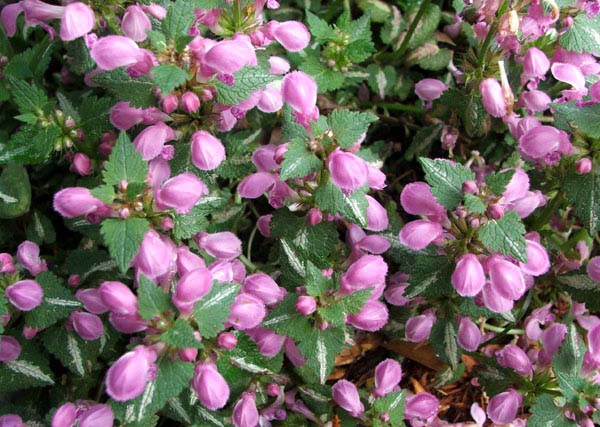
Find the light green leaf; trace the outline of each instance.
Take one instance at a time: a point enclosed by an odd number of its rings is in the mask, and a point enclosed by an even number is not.
[[[322,330],[316,328],[312,328],[309,335],[299,342],[298,346],[301,352],[306,359],[306,364],[315,374],[321,384],[324,384],[329,374],[333,369],[336,355],[340,353],[342,349],[345,337],[344,330],[340,328],[329,328]]]
[[[151,71],[155,82],[163,94],[167,94],[171,92],[176,88],[184,84],[188,78],[188,73],[177,66],[173,64],[162,64],[152,68]]]
[[[10,85],[10,89],[13,96],[13,99],[21,113],[35,113],[36,115],[40,115],[48,104],[48,99],[44,91],[35,85],[30,84],[23,80],[20,80],[10,76],[6,76]]]
[[[148,168],[147,164],[142,158],[141,154],[136,151],[128,136],[125,132],[121,132],[114,147],[111,152],[108,162],[105,163],[105,169],[103,173],[103,179],[106,184],[111,185],[119,185],[120,181],[125,181],[129,183],[141,183],[145,182],[148,172]]]
[[[420,158],[419,160],[426,174],[425,178],[431,186],[432,192],[438,202],[451,211],[456,208],[463,198],[462,185],[466,180],[474,180],[475,176],[473,172],[467,168],[459,164],[454,165],[448,161],[439,159],[435,160],[426,158]]]
[[[596,55],[600,55],[600,17],[597,16],[592,19],[588,18],[585,12],[580,12],[575,18],[572,24],[566,32],[560,36],[559,41],[560,45],[567,50],[575,51],[579,53],[586,52]]]
[[[327,291],[331,289],[332,281],[328,278],[323,275],[320,269],[318,269],[311,261],[306,261],[306,291],[308,295],[313,296],[320,296],[327,292]]]
[[[486,208],[484,202],[478,197],[474,195],[470,194],[465,194],[465,201],[464,205],[470,213],[474,213],[483,214]]]
[[[362,134],[366,133],[370,124],[378,120],[377,116],[371,113],[365,112],[359,112],[347,110],[335,110],[330,114],[329,119],[334,136],[334,137],[340,147],[345,148],[351,148],[361,138]]]
[[[507,186],[510,182],[515,172],[514,168],[503,172],[498,172],[492,173],[486,176],[485,180],[486,184],[493,194],[499,197],[503,194]]]
[[[234,74],[234,83],[230,86],[220,81],[215,81],[215,86],[217,90],[217,102],[227,105],[236,105],[240,102],[247,99],[252,93],[259,89],[263,89],[269,83],[275,80],[276,76],[270,74],[270,73],[259,66],[254,66],[250,67],[246,67]]]
[[[563,181],[562,186],[566,196],[573,206],[576,215],[582,222],[591,235],[595,235],[600,229],[600,174],[596,165],[595,165],[590,173],[582,175],[574,173],[567,175]]]
[[[288,144],[288,149],[284,155],[284,160],[281,164],[280,180],[286,180],[292,178],[302,178],[319,169],[322,165],[322,161],[313,153],[308,150],[305,143],[302,141],[294,141]]]
[[[61,279],[52,273],[48,272],[42,272],[36,276],[35,280],[42,288],[44,292],[42,304],[25,314],[25,324],[30,327],[43,329],[63,319],[67,318],[72,311],[80,307],[81,303],[75,299],[70,290],[65,287]]]
[[[214,282],[211,291],[195,304],[193,315],[195,319],[202,337],[210,338],[215,337],[218,333],[224,329],[224,323],[230,315],[230,308],[239,290],[239,285],[228,283],[218,283]]]
[[[180,317],[174,323],[171,327],[161,334],[160,339],[163,342],[175,348],[201,348],[202,344],[194,338],[194,330],[186,320]]]
[[[571,127],[574,129],[578,129],[592,138],[600,138],[600,104],[595,104],[587,106],[577,106],[575,101],[567,103],[552,103],[551,107],[556,110],[555,116],[558,123],[566,122]],[[566,130],[569,130],[567,126]]]
[[[10,164],[5,166],[0,175],[0,218],[16,218],[28,212],[31,204],[31,188],[27,171],[22,165]]]
[[[530,409],[532,416],[527,421],[527,427],[576,427],[578,423],[566,417],[562,409],[557,407],[554,403],[552,396],[547,394],[543,394],[538,397],[533,405]]]
[[[525,233],[525,228],[521,220],[514,211],[507,211],[500,219],[496,220],[491,219],[479,229],[478,237],[481,242],[491,250],[501,252],[503,255],[510,256],[522,262],[527,262],[526,243],[524,235]]]
[[[142,218],[129,218],[125,219],[113,218],[108,218],[103,220],[101,227],[101,231],[102,235],[111,255],[116,262],[122,273],[127,271],[130,263],[138,251],[145,234],[149,229],[149,224],[147,220]]]
[[[171,307],[169,294],[160,287],[153,283],[144,276],[141,276],[139,282],[138,293],[138,312],[141,317],[146,320],[151,320],[156,316],[160,315]]]
[[[324,20],[307,10],[306,15],[307,23],[314,40],[322,44],[328,41],[333,40],[337,37],[335,30]]]
[[[389,418],[389,424],[393,427],[404,427],[405,391],[406,390],[399,390],[376,400],[373,405],[373,409],[374,413],[379,415],[386,414]]]
[[[347,195],[346,195],[330,180],[318,188],[314,194],[315,200],[320,209],[334,214],[338,213],[350,220],[363,227],[367,226],[367,217],[366,213],[368,204],[365,194],[362,189],[358,189]]]

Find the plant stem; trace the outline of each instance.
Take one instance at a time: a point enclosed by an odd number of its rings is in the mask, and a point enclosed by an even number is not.
[[[239,257],[240,261],[252,272],[254,272],[258,270],[258,267],[248,259],[245,255],[241,254]]]
[[[432,0],[424,0],[421,4],[417,13],[412,21],[410,26],[398,50],[391,54],[391,58],[395,60],[401,58],[404,54],[407,49],[408,49],[408,45],[420,21],[429,5]]]
[[[379,102],[377,103],[364,103],[364,105],[369,107],[373,107],[373,106],[394,111],[400,111],[413,113],[418,114],[422,114],[425,112],[422,108],[412,105],[407,105],[399,103],[391,102]]]
[[[511,335],[522,335],[526,332],[522,329],[512,329],[506,330],[505,328],[487,324],[488,323],[484,323],[483,326],[484,329],[499,333],[505,333]]]

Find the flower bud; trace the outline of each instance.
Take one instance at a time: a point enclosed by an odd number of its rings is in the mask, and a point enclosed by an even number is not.
[[[459,295],[464,297],[477,295],[481,290],[485,284],[485,274],[482,265],[474,254],[465,254],[460,257],[457,262],[456,267],[452,275],[451,280],[453,286]]]
[[[155,124],[147,127],[138,134],[133,141],[136,151],[142,154],[143,160],[151,160],[162,154],[165,143],[174,139],[175,135],[174,131],[168,126],[162,122],[159,122]]]
[[[194,92],[186,91],[181,97],[181,108],[186,112],[190,114],[195,113],[200,107],[201,102],[199,98]]]
[[[95,340],[101,337],[104,331],[102,320],[97,315],[80,311],[73,311],[69,318],[75,331],[85,340]]]
[[[131,107],[129,101],[120,101],[112,107],[110,114],[110,121],[112,125],[121,130],[127,130],[143,122],[143,109]]]
[[[341,276],[340,283],[341,290],[346,293],[351,293],[385,283],[385,279],[388,269],[388,265],[381,256],[371,255],[364,255],[351,264],[347,271]]]
[[[262,321],[266,315],[266,310],[264,302],[251,294],[241,293],[237,295],[231,308],[231,312],[227,321],[235,328],[241,330],[249,329],[257,327]]]
[[[465,350],[473,352],[477,350],[482,341],[482,334],[477,326],[470,318],[466,317],[462,317],[460,321],[458,330],[457,335],[458,344]]]
[[[54,196],[54,209],[64,217],[68,218],[72,218],[92,213],[104,206],[103,202],[93,197],[89,189],[82,187],[70,187],[59,191]]]
[[[488,260],[489,272],[491,286],[498,294],[504,298],[512,300],[517,300],[522,297],[526,290],[525,282],[520,268],[514,264],[504,259],[497,256],[495,256]]]
[[[112,427],[114,423],[114,414],[110,406],[106,404],[97,404],[89,408],[81,415],[78,427]]]
[[[99,69],[109,71],[121,67],[134,64],[143,58],[143,52],[132,39],[122,36],[113,35],[104,37],[95,41],[90,50],[90,55],[97,65]]]
[[[280,90],[275,88],[276,87],[268,86],[260,92],[260,98],[257,104],[257,108],[261,111],[267,113],[273,113],[279,111],[283,106],[283,99]]]
[[[136,42],[143,42],[147,37],[147,31],[153,29],[150,20],[144,12],[141,6],[137,5],[132,5],[127,7],[121,23],[121,28],[124,34]]]
[[[135,315],[138,309],[137,298],[128,286],[118,281],[106,281],[100,284],[99,290],[102,301],[109,310],[114,313],[126,315]]]
[[[409,419],[416,419],[426,420],[433,417],[438,413],[439,407],[439,402],[437,398],[429,393],[425,392],[420,392],[407,400],[405,410],[405,417]]]
[[[592,160],[586,157],[579,159],[576,163],[576,170],[578,174],[583,175],[590,173],[592,171],[593,165]]]
[[[344,190],[352,191],[361,187],[367,183],[368,173],[368,168],[366,162],[353,154],[339,150],[336,150],[327,157],[327,166],[331,174],[331,178],[335,185]]]
[[[264,273],[256,273],[247,276],[242,287],[242,292],[252,295],[262,300],[266,306],[270,306],[274,305],[282,301],[286,293],[284,289],[279,287],[275,281],[268,275]]]
[[[406,323],[405,328],[405,336],[408,341],[417,343],[426,340],[429,336],[432,328],[437,319],[433,313],[429,312],[421,315],[409,318]]]
[[[73,158],[71,166],[71,170],[82,176],[86,176],[90,174],[91,168],[91,161],[89,157],[85,154],[81,153],[76,153]]]
[[[295,306],[296,311],[301,314],[305,316],[312,314],[317,308],[317,304],[315,298],[309,296],[303,295],[299,296]]]
[[[431,243],[440,239],[443,235],[443,231],[442,226],[438,223],[425,220],[415,220],[404,225],[399,235],[400,243],[414,250],[421,250],[427,247]]]
[[[541,244],[532,240],[526,240],[527,263],[520,262],[519,265],[522,271],[526,274],[534,276],[539,276],[548,272],[550,268],[550,263],[547,251]]]
[[[448,90],[448,85],[436,79],[427,78],[423,79],[416,83],[415,88],[415,92],[418,97],[430,105],[431,101],[440,98],[444,91]]]
[[[545,92],[537,90],[529,90],[522,93],[519,100],[519,105],[524,106],[527,111],[531,114],[542,112],[546,110],[550,107],[551,99]]]
[[[181,246],[177,248],[177,259],[176,263],[177,267],[177,271],[180,277],[181,277],[195,269],[202,268],[206,268],[205,262],[202,258],[195,254],[186,246]]]
[[[278,384],[274,383],[269,383],[267,386],[267,394],[272,397],[278,397],[281,392],[281,388]]]
[[[151,349],[142,345],[138,345],[133,350],[122,355],[108,370],[106,377],[106,390],[108,395],[116,401],[122,402],[133,399],[143,393],[147,383],[152,380],[156,373],[157,368],[155,364],[157,356],[155,352]]]
[[[242,38],[236,39],[224,40],[217,43],[205,54],[204,60],[206,65],[211,68],[220,73],[227,74],[233,74],[246,66],[257,65],[257,59],[255,51],[252,45]]]
[[[372,231],[383,231],[387,229],[389,225],[389,221],[387,212],[385,208],[371,196],[367,195],[366,196],[368,204],[367,209],[367,225],[366,229]]]
[[[109,315],[109,321],[114,328],[118,331],[127,334],[131,334],[142,331],[146,330],[148,327],[148,323],[137,314],[122,314],[111,312]]]
[[[212,277],[209,270],[202,267],[191,271],[179,279],[173,295],[173,302],[181,312],[191,312],[195,303],[198,301],[210,291],[212,287]]]
[[[597,282],[600,282],[600,256],[590,258],[586,268],[588,276],[593,280]]]
[[[177,109],[179,101],[178,100],[177,95],[173,94],[167,94],[162,98],[161,103],[161,107],[164,112],[168,114],[172,113]]]
[[[542,158],[558,149],[561,143],[561,134],[558,129],[551,126],[542,125],[530,129],[523,134],[519,139],[519,148],[523,153],[533,159],[538,159]]]
[[[259,423],[259,414],[256,405],[256,399],[254,393],[250,392],[246,392],[241,394],[241,399],[235,404],[232,414],[232,422],[235,427],[256,427]]]
[[[23,326],[22,334],[25,339],[30,340],[34,338],[41,329],[39,328],[34,328],[26,326]]]
[[[285,58],[277,56],[270,56],[269,59],[270,68],[269,70],[270,74],[279,75],[283,75],[287,73],[290,69],[290,64]]]
[[[71,41],[84,36],[90,32],[91,32],[95,24],[95,15],[92,9],[86,4],[79,2],[74,2],[66,5],[61,21],[60,28],[60,38],[64,41]]]
[[[255,199],[261,196],[275,185],[276,180],[273,174],[265,172],[259,172],[246,176],[238,186],[238,192],[243,198]]]
[[[225,159],[225,149],[220,140],[204,130],[195,132],[192,136],[191,153],[192,162],[198,169],[206,171],[216,169]]]
[[[538,359],[541,364],[550,365],[552,362],[554,356],[558,351],[568,331],[567,326],[561,323],[554,323],[542,332],[540,339],[543,347],[538,356]]]
[[[535,47],[530,47],[524,55],[523,66],[522,82],[532,79],[544,79],[546,74],[550,68],[550,62],[543,51]]]
[[[286,340],[286,336],[278,334],[268,329],[260,327],[245,331],[257,345],[259,352],[266,357],[274,357],[280,352]]]
[[[10,336],[0,336],[0,362],[8,362],[16,360],[19,356],[21,352],[21,347],[18,341],[14,337]]]
[[[242,242],[236,235],[230,232],[219,232],[210,234],[203,232],[195,235],[195,240],[199,248],[205,250],[208,254],[214,258],[228,260],[236,258],[241,255],[241,248]]]
[[[488,78],[480,83],[479,88],[482,98],[482,102],[485,109],[491,116],[499,118],[507,115],[507,107],[501,85],[495,78]]]
[[[91,313],[96,314],[102,314],[108,311],[108,307],[103,303],[99,290],[95,288],[90,288],[86,289],[79,289],[76,293],[76,298],[83,304],[85,309]]]
[[[281,89],[283,100],[292,107],[293,110],[297,112],[308,116],[313,113],[316,107],[317,93],[317,85],[314,79],[310,76],[301,71],[293,71],[285,76],[283,80]]]
[[[173,208],[177,214],[188,214],[198,202],[202,196],[208,194],[208,187],[194,174],[187,172],[178,175],[165,181],[160,189],[156,194],[156,200],[161,209],[168,208]]]
[[[0,253],[0,273],[13,273],[17,270],[15,268],[13,259],[11,255],[7,253]]]
[[[72,427],[77,419],[77,409],[73,403],[67,402],[59,407],[54,413],[52,418],[51,427]]]
[[[142,5],[144,11],[153,17],[158,20],[162,20],[166,17],[167,13],[167,10],[162,6],[158,4],[154,3],[151,3],[146,5]]]
[[[512,344],[506,345],[500,350],[495,353],[496,359],[499,365],[507,368],[511,368],[520,375],[527,376],[533,372],[533,367],[531,362],[526,353],[519,347]]]
[[[43,296],[43,291],[40,285],[33,280],[22,280],[8,286],[5,290],[5,295],[11,304],[22,311],[30,311],[42,304]]]
[[[347,323],[356,328],[370,332],[374,332],[382,328],[387,324],[389,315],[386,305],[379,301],[376,300],[372,301],[367,301],[359,313],[355,315],[347,315]]]
[[[352,383],[346,380],[340,380],[333,385],[332,390],[332,395],[334,400],[339,406],[347,411],[353,418],[360,418],[364,412],[364,406],[361,401],[356,386]]]
[[[476,182],[472,180],[468,180],[462,183],[462,192],[465,194],[470,194],[474,195],[478,193],[478,187]]]
[[[445,215],[445,208],[439,204],[431,192],[429,185],[423,182],[415,182],[406,185],[401,192],[400,200],[402,208],[408,213],[414,215],[423,215],[433,220],[437,220],[433,218],[443,218]]]
[[[510,311],[513,307],[514,304],[512,299],[504,298],[488,281],[482,290],[482,299],[485,306],[492,311],[496,313],[504,313]]]
[[[22,266],[28,270],[31,275],[35,277],[40,273],[48,270],[46,262],[39,257],[40,249],[36,243],[29,241],[23,241],[18,247],[16,256],[17,260]]]
[[[296,21],[286,21],[278,24],[273,32],[274,37],[287,51],[294,52],[301,51],[307,46],[310,41],[310,34],[303,23]]]
[[[402,377],[402,369],[400,364],[396,360],[390,359],[386,359],[378,364],[375,370],[375,387],[372,394],[376,397],[382,397],[396,390]]]
[[[222,332],[218,337],[217,342],[220,348],[222,348],[226,350],[230,350],[234,348],[237,344],[237,338],[233,333],[229,332]]]
[[[175,249],[174,245],[166,236],[162,236],[154,230],[149,230],[145,235],[138,252],[132,263],[137,270],[137,274],[142,274],[152,281],[158,283],[164,276],[169,274],[174,268],[174,261],[176,257]]]
[[[230,389],[225,379],[221,376],[213,362],[208,361],[204,363],[198,363],[195,368],[194,376],[192,380],[192,387],[196,393],[202,405],[212,411],[219,409],[225,406],[230,394]]]
[[[522,403],[522,396],[516,391],[510,388],[508,391],[495,395],[490,400],[487,409],[487,414],[490,420],[499,425],[511,423],[516,417],[519,408]]]

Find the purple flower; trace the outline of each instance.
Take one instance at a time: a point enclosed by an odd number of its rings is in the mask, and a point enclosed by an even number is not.
[[[179,214],[184,214],[189,213],[198,202],[202,196],[208,194],[208,187],[194,174],[187,172],[178,175],[165,181],[155,196],[157,203],[161,209],[172,208]]]
[[[8,362],[16,360],[20,355],[21,351],[21,347],[18,341],[14,337],[10,336],[0,336],[0,362]]]
[[[396,360],[390,359],[386,359],[378,364],[375,369],[375,387],[372,394],[376,397],[381,397],[396,390],[402,377],[402,369],[400,364]]]
[[[439,402],[437,398],[429,393],[425,392],[420,392],[407,400],[405,410],[405,416],[409,419],[417,419],[426,420],[433,417],[438,413],[439,407]]]
[[[303,23],[296,21],[286,21],[278,24],[274,30],[273,33],[274,38],[287,50],[291,52],[296,52],[304,49],[310,41],[310,34]]]
[[[429,337],[431,330],[437,319],[435,315],[431,311],[426,313],[418,316],[412,317],[406,322],[405,329],[405,336],[408,341],[413,342],[421,342],[425,340]]]
[[[523,376],[529,376],[533,371],[533,366],[526,353],[519,347],[512,344],[506,345],[500,350],[495,353],[496,359],[501,366],[513,369],[514,371]]]
[[[44,293],[40,285],[35,280],[22,280],[9,285],[5,290],[5,295],[9,302],[18,309],[22,311],[30,311],[42,304],[43,297]]]
[[[374,300],[366,302],[361,310],[358,314],[347,316],[347,323],[356,328],[370,332],[374,332],[382,328],[387,324],[389,315],[387,307],[384,303]]]
[[[108,71],[121,67],[135,64],[143,59],[144,53],[131,38],[115,35],[111,35],[97,39],[91,47],[90,54],[100,69]]]
[[[478,294],[486,283],[485,274],[483,268],[476,255],[472,254],[465,254],[460,257],[457,262],[456,267],[451,277],[451,281],[458,294],[462,296],[474,296]]]
[[[233,408],[232,417],[232,422],[235,427],[256,427],[259,423],[259,414],[256,405],[256,398],[253,392],[243,392],[240,399]]]
[[[214,363],[208,361],[204,363],[198,363],[195,368],[194,376],[192,380],[192,387],[198,396],[203,406],[212,411],[219,409],[225,406],[229,398],[230,392],[228,384],[218,371]]]
[[[462,317],[459,324],[457,335],[458,344],[465,350],[473,352],[477,350],[483,339],[481,332],[477,326],[470,318],[466,317]]]
[[[143,42],[147,37],[147,31],[152,29],[152,25],[149,19],[140,5],[132,5],[127,7],[121,23],[121,28],[124,34],[136,42]]]
[[[85,340],[96,340],[102,336],[104,329],[101,319],[97,315],[80,311],[73,311],[69,318],[75,331]]]
[[[192,135],[191,156],[193,164],[198,168],[206,171],[216,169],[225,159],[225,149],[220,140],[209,133],[202,130],[196,132]]]
[[[211,257],[219,259],[230,260],[238,257],[241,253],[241,240],[234,234],[230,232],[221,232],[209,234],[209,233],[202,232],[195,236],[195,240],[199,248],[205,250]]]
[[[28,270],[31,275],[35,277],[40,273],[48,270],[46,262],[39,257],[40,249],[36,243],[29,241],[24,241],[18,246],[16,258],[19,263]]]
[[[368,173],[368,168],[365,161],[351,153],[338,150],[336,150],[327,157],[327,166],[331,174],[331,178],[335,185],[343,190],[352,191],[361,187],[367,183]]]
[[[54,209],[64,217],[71,218],[88,214],[95,212],[105,206],[103,202],[93,196],[88,188],[80,187],[70,187],[59,191],[54,196]]]
[[[414,220],[404,225],[399,235],[400,243],[414,250],[421,250],[425,248],[430,244],[440,239],[443,235],[443,231],[442,226],[438,223],[425,220]]]
[[[510,389],[507,391],[496,395],[490,399],[487,409],[487,415],[495,424],[507,424],[513,421],[516,417],[519,408],[522,403],[522,397],[517,391]]]
[[[99,288],[100,296],[105,306],[113,313],[127,315],[135,315],[138,309],[137,298],[130,288],[121,282],[113,281],[104,281]]]
[[[353,418],[361,418],[364,412],[364,406],[360,399],[356,386],[352,383],[346,380],[340,380],[333,385],[332,390],[332,395],[334,400],[338,405],[349,413]]]
[[[487,112],[494,117],[500,118],[507,115],[507,107],[501,85],[495,78],[488,78],[480,83],[479,88],[482,98],[483,105]]]
[[[153,379],[156,373],[156,367],[155,363],[157,355],[154,351],[149,348],[142,345],[137,345],[133,350],[122,355],[109,369],[106,376],[106,390],[108,395],[115,400],[120,402],[133,399],[143,393],[147,383]]]

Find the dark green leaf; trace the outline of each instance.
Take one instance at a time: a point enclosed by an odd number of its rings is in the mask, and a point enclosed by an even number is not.
[[[144,276],[141,276],[139,282],[138,293],[138,312],[141,317],[146,320],[152,320],[155,316],[159,316],[165,311],[171,308],[170,297],[161,287],[153,283]]]
[[[499,220],[489,220],[486,224],[482,226],[478,233],[479,240],[490,249],[494,251],[498,251],[507,256],[510,256],[522,262],[527,262],[526,244],[525,237],[525,228],[519,216],[513,211],[508,211]]]
[[[142,159],[142,155],[136,151],[128,136],[125,132],[121,132],[114,147],[111,152],[108,162],[105,163],[105,169],[103,173],[103,179],[106,184],[113,185],[118,185],[123,181],[130,183],[141,183],[145,182],[148,172],[148,167],[146,162]]]
[[[250,67],[246,67],[234,74],[234,80],[232,85],[230,86],[220,81],[215,82],[215,86],[217,90],[217,102],[227,105],[236,105],[245,100],[254,92],[259,89],[263,89],[266,85],[274,80],[275,76],[271,74],[259,66],[254,66]]]
[[[485,180],[486,184],[493,194],[499,197],[503,194],[507,186],[510,182],[515,172],[514,168],[506,171],[492,173],[486,176]]]
[[[42,304],[25,314],[25,322],[27,326],[35,328],[46,328],[59,321],[66,318],[73,310],[81,306],[81,303],[75,299],[70,290],[66,288],[59,277],[49,272],[42,272],[36,276],[36,280],[40,285],[44,292]]]
[[[42,340],[48,351],[58,358],[62,364],[69,368],[72,372],[82,377],[91,374],[96,364],[96,359],[100,352],[100,340],[89,341],[81,339],[76,333],[68,331],[61,325],[52,328],[45,331]]]
[[[342,349],[345,337],[344,330],[340,328],[328,328],[324,330],[314,328],[310,330],[310,334],[298,343],[298,347],[305,358],[307,366],[315,373],[321,384],[324,384],[329,374],[333,370],[336,355],[340,353]]]
[[[173,64],[163,64],[150,69],[155,82],[163,94],[167,94],[171,92],[176,88],[184,84],[188,78],[188,73],[177,66]]]
[[[371,113],[363,112],[358,112],[347,110],[335,110],[330,114],[329,119],[334,136],[339,146],[343,148],[349,148],[355,145],[359,139],[368,129],[369,125],[377,120],[377,116]]]
[[[0,218],[16,218],[28,212],[31,204],[31,188],[28,175],[26,170],[22,165],[10,164],[5,166],[0,175]]]
[[[567,176],[562,183],[562,187],[568,200],[572,203],[575,213],[592,236],[600,230],[600,174],[595,166],[590,173],[582,175],[574,173]]]
[[[149,229],[149,224],[147,220],[142,218],[129,218],[125,219],[113,218],[107,218],[102,222],[101,231],[104,241],[111,255],[122,272],[127,272],[130,263],[138,251],[145,234]]]
[[[202,344],[194,338],[194,330],[186,320],[180,317],[174,323],[171,327],[161,334],[160,339],[163,342],[173,347],[182,349],[187,348],[201,348]]]
[[[235,284],[219,283],[214,282],[211,291],[195,304],[193,315],[195,319],[202,337],[209,338],[215,337],[218,333],[224,329],[224,323],[230,315],[230,308],[239,290],[239,285]]]
[[[527,421],[527,427],[576,427],[578,423],[566,417],[562,409],[557,407],[554,403],[551,395],[543,394],[537,398],[530,410],[532,415]]]
[[[560,45],[566,49],[580,53],[585,52],[591,53],[595,55],[600,55],[600,17],[588,18],[585,12],[580,12],[575,18],[572,24],[566,32],[559,39]]]
[[[474,180],[475,176],[473,172],[467,168],[459,164],[454,165],[447,160],[420,158],[419,160],[426,174],[426,180],[431,185],[433,194],[439,203],[450,210],[455,209],[463,198],[462,185],[466,180]]]
[[[110,71],[101,73],[92,78],[93,82],[106,89],[116,98],[123,101],[130,101],[132,107],[149,107],[155,104],[155,97],[153,91],[154,83],[149,77],[145,76],[134,78],[129,76],[124,69],[120,68]]]
[[[362,189],[358,189],[347,195],[342,192],[331,180],[318,187],[314,194],[315,200],[320,209],[334,214],[338,213],[350,220],[363,227],[367,226],[367,217],[366,213],[368,204],[365,194]]]
[[[284,155],[284,160],[281,164],[280,180],[286,180],[292,178],[302,178],[319,169],[322,165],[322,161],[313,153],[308,150],[305,143],[302,141],[294,141],[288,144],[288,149]]]
[[[44,110],[48,103],[48,99],[44,91],[35,85],[30,84],[25,81],[8,76],[7,78],[10,84],[10,87],[13,98],[21,113],[34,113],[38,115]]]

